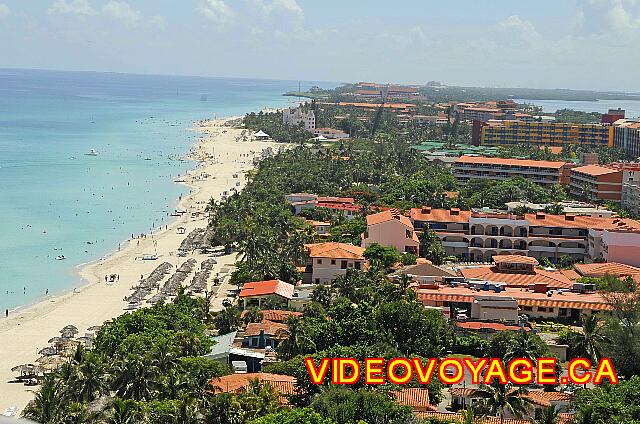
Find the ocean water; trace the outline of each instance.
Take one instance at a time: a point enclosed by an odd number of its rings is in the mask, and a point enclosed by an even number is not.
[[[573,101],[551,100],[537,100],[513,99],[519,103],[527,103],[536,105],[542,107],[544,113],[553,113],[560,109],[570,109],[587,112],[594,112],[605,113],[610,109],[615,109],[620,108],[626,110],[626,118],[640,118],[640,100],[609,100],[587,101]]]
[[[237,79],[153,76],[84,72],[66,72],[0,69],[0,316],[4,317],[4,311],[33,302],[46,295],[60,294],[82,283],[73,270],[77,265],[95,260],[116,249],[122,240],[161,225],[175,206],[178,196],[187,192],[187,188],[171,181],[195,164],[182,159],[196,140],[197,134],[189,130],[194,120],[213,117],[240,115],[266,107],[283,107],[292,102],[281,94],[298,88],[298,82]],[[314,85],[330,87],[328,83],[304,82],[303,87]],[[92,149],[98,152],[97,156],[85,155]],[[57,255],[64,255],[67,260],[55,260]]]

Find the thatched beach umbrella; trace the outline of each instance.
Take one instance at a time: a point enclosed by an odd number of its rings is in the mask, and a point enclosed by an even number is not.
[[[41,349],[38,353],[38,354],[46,356],[50,356],[55,355],[58,353],[56,349],[52,347],[48,347]]]
[[[78,332],[78,330],[76,326],[72,325],[67,325],[61,329],[60,332],[62,334],[72,334],[75,336]]]
[[[36,360],[40,365],[40,366],[44,366],[48,364],[59,364],[64,361],[63,360],[62,358],[55,356],[45,356],[41,357]]]
[[[89,332],[94,332],[99,331],[102,327],[101,325],[98,325],[90,327],[86,330]]]
[[[21,374],[31,369],[31,364],[23,364],[21,365],[16,366],[12,368],[11,367],[11,372],[20,372]]]
[[[57,336],[54,337],[48,340],[48,343],[51,343],[57,345],[65,342],[66,340],[67,339]]]

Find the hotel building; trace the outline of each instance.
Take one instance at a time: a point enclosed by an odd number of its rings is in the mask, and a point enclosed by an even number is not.
[[[294,109],[285,109],[283,112],[283,123],[294,126],[302,126],[306,130],[311,132],[315,129],[316,125],[316,118],[314,112],[311,110],[305,112],[300,108],[296,108]]]
[[[614,127],[597,124],[584,124],[541,122],[524,122],[516,120],[490,120],[480,126],[478,131],[474,132],[473,144],[502,145],[529,143],[542,146],[561,146],[569,144],[596,146],[614,146]]]
[[[453,172],[454,176],[460,184],[464,184],[473,179],[507,180],[516,177],[521,177],[536,183],[543,185],[549,185],[561,183],[568,183],[569,164],[559,161],[545,161],[527,160],[472,156],[462,156],[453,163]]]
[[[617,121],[613,124],[614,132],[614,146],[623,150],[627,154],[635,158],[640,158],[640,120],[622,119]]]
[[[570,192],[572,195],[585,198],[591,201],[607,201],[622,202],[623,183],[630,184],[636,184],[640,183],[640,164],[630,163],[618,163],[620,164],[598,165],[588,165],[571,169],[570,176]]]
[[[519,215],[504,213],[488,213],[480,211],[465,211],[454,208],[449,210],[425,207],[412,209],[409,215],[417,232],[428,226],[440,237],[447,254],[469,261],[490,262],[494,256],[503,254],[528,256],[541,260],[545,258],[554,263],[562,256],[567,256],[577,259],[604,257],[602,246],[596,250],[596,244],[600,247],[606,238],[607,250],[620,253],[617,246],[625,246],[629,257],[634,255],[640,259],[640,222],[629,219],[566,215],[553,215],[542,213]],[[610,235],[618,230],[630,234],[629,239],[624,241]],[[595,247],[590,250],[589,243],[591,230]],[[609,257],[610,260],[623,261]]]

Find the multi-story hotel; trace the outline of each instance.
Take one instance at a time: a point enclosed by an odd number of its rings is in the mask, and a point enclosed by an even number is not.
[[[608,125],[541,122],[526,122],[515,120],[491,120],[481,124],[478,131],[474,132],[473,144],[502,145],[529,143],[544,146],[561,146],[569,144],[596,146],[602,145],[611,147],[614,143],[614,128]]]
[[[542,185],[550,185],[560,183],[564,184],[568,182],[569,164],[559,161],[543,161],[510,159],[489,157],[471,156],[462,156],[455,161],[453,165],[453,174],[460,184],[464,184],[471,179],[482,179],[501,180],[510,179],[516,177],[521,177]]]
[[[635,158],[640,158],[640,120],[622,119],[617,121],[613,124],[614,132],[614,146],[623,150],[627,154]]]
[[[433,209],[429,207],[411,209],[410,217],[417,232],[428,226],[439,236],[447,254],[469,261],[490,262],[496,254],[522,255],[556,262],[561,256],[568,256],[576,259],[595,258],[604,258],[602,240],[606,239],[608,252],[614,251],[621,256],[621,250],[617,248],[622,241],[610,236],[614,232],[623,231],[630,235],[624,242],[626,255],[640,257],[640,222],[629,219],[565,215],[553,215],[542,213],[519,215],[504,213],[489,213],[481,211],[467,211],[456,209]],[[590,230],[594,244],[594,250],[589,248]]]
[[[571,169],[570,176],[570,193],[575,196],[585,198],[591,201],[606,201],[621,202],[623,189],[623,184],[636,184],[640,183],[640,164],[630,163],[616,163],[618,164],[600,165],[588,165]]]
[[[283,123],[294,126],[302,126],[305,130],[313,132],[316,126],[315,120],[316,120],[314,112],[311,110],[305,112],[300,108],[296,108],[294,109],[285,109],[283,112]]]

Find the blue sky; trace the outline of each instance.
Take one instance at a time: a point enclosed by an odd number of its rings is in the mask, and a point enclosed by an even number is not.
[[[0,67],[12,67],[214,76],[256,77],[303,80],[402,82],[423,83],[434,80],[449,84],[511,87],[586,88],[629,91],[640,91],[640,0],[459,0],[455,2],[422,0],[0,0]]]

